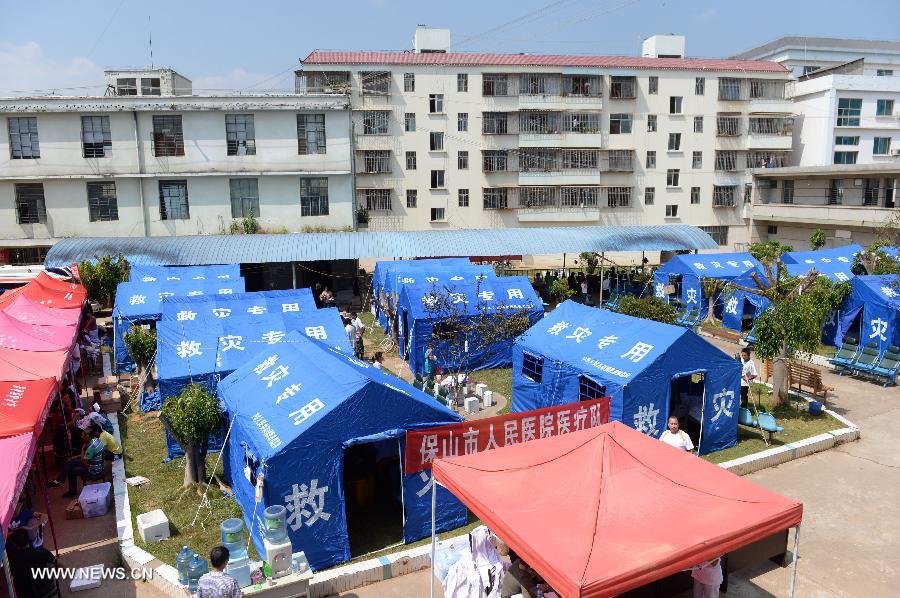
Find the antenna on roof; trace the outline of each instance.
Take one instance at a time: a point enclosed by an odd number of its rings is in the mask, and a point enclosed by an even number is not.
[[[151,70],[154,66],[153,61],[152,36],[152,24],[151,15],[148,14],[149,38],[149,48],[150,60]]]

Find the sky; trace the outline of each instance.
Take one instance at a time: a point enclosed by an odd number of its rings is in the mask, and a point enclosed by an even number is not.
[[[239,1],[233,0],[99,0],[24,2],[0,0],[0,22],[5,23],[0,41],[0,95],[18,95],[27,91],[56,92],[65,95],[103,94],[103,68],[150,65],[150,40],[152,31],[153,64],[174,68],[192,80],[195,90],[291,90],[297,61],[314,49],[399,50],[411,48],[416,24],[451,28],[452,51],[518,52],[618,55],[639,55],[642,39],[656,33],[685,34],[687,56],[726,57],[785,35],[798,35],[897,40],[900,17],[900,0],[784,0],[778,3],[765,0],[456,0],[447,3],[424,0],[363,0],[319,2],[278,0]]]

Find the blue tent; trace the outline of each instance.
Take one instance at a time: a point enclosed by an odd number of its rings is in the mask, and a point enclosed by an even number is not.
[[[227,295],[210,295],[187,297],[170,297],[163,301],[161,320],[178,320],[211,318],[222,319],[260,316],[314,312],[317,308],[310,288],[301,289],[281,290],[245,293],[238,293]]]
[[[464,281],[458,284],[434,285],[430,283],[405,285],[400,295],[397,312],[399,324],[398,347],[401,357],[407,359],[411,370],[415,372],[423,372],[425,350],[429,343],[434,341],[434,332],[450,314],[438,313],[428,310],[427,304],[433,292],[453,294],[453,299],[466,308],[458,314],[474,316],[480,313],[480,304],[494,310],[516,311],[526,309],[531,323],[535,322],[543,316],[543,303],[525,276],[485,278],[479,281]],[[482,369],[506,367],[510,366],[512,341],[487,345],[475,337],[468,340],[468,369]],[[458,364],[448,362],[450,358],[449,352],[439,342],[434,344],[438,365],[443,368],[456,368]]]
[[[791,276],[799,277],[808,274],[811,269],[815,268],[817,272],[828,277],[837,282],[846,282],[854,277],[852,270],[855,255],[864,250],[859,244],[851,244],[845,246],[828,249],[822,249],[814,251],[801,251],[785,253],[781,259]]]
[[[241,278],[239,264],[229,264],[227,265],[186,266],[182,267],[162,266],[132,265],[130,269],[130,282],[154,282],[177,281],[186,282],[190,280],[200,281],[205,280],[211,282],[233,281]]]
[[[700,452],[704,454],[730,447],[736,442],[741,370],[739,363],[691,331],[684,328],[629,316],[566,301],[516,340],[513,349],[513,412],[525,411],[605,396],[611,397],[611,418],[657,438],[665,428],[668,416],[673,412],[680,416],[688,415],[701,424]],[[693,374],[703,374],[701,383]]]
[[[882,354],[890,345],[900,346],[900,275],[884,275],[880,276],[855,276],[851,282],[851,292],[838,314],[835,324],[835,335],[830,339],[835,346],[840,346],[847,335],[852,332],[862,343],[875,342]]]
[[[723,306],[721,319],[724,327],[739,332],[747,332],[751,331],[757,319],[771,304],[770,300],[757,294],[749,292],[737,286],[752,289],[757,289],[758,285],[748,274],[732,280],[726,287],[723,293],[722,302]],[[768,280],[764,274],[757,277],[760,282],[767,286]]]
[[[349,448],[364,444],[381,455],[399,456],[402,464],[405,431],[458,422],[459,416],[405,382],[363,362],[294,333],[288,343],[267,349],[218,384],[232,427],[225,451],[226,472],[258,551],[262,551],[261,521],[265,507],[283,504],[288,510],[288,531],[295,550],[304,550],[313,570],[319,570],[351,559],[349,539],[355,531],[348,529],[345,497],[354,493],[354,488],[345,487],[345,456]],[[390,472],[398,471],[397,499],[402,505],[403,540],[408,543],[431,534],[431,472],[404,474],[394,466]],[[438,487],[436,516],[438,532],[465,525],[468,510],[444,488]],[[254,485],[260,472],[264,475],[261,504],[254,503]]]
[[[719,253],[717,254],[690,254],[676,255],[654,272],[654,295],[669,302],[669,296],[665,291],[665,287],[673,282],[680,283],[679,300],[687,308],[697,307],[705,314],[707,300],[702,292],[701,278],[713,278],[725,280],[732,280],[755,270],[762,272],[762,265],[750,253]]]
[[[114,346],[117,372],[134,372],[135,365],[124,342],[124,334],[129,331],[133,323],[160,320],[163,300],[167,297],[181,296],[222,295],[243,293],[245,288],[243,277],[236,280],[220,282],[201,280],[181,281],[177,280],[154,282],[124,282],[118,284],[113,312],[114,328]]]

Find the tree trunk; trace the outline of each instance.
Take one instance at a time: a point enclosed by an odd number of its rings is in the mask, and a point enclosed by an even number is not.
[[[707,297],[708,306],[708,310],[706,318],[706,322],[715,323],[715,318],[714,310],[715,304],[714,298]]]
[[[185,455],[185,469],[183,486],[188,487],[205,482],[206,478],[205,456],[200,443],[187,442],[182,445]]]
[[[781,349],[778,356],[773,360],[773,393],[778,405],[789,404],[789,384],[787,368],[788,358],[788,351],[786,343],[782,343]]]

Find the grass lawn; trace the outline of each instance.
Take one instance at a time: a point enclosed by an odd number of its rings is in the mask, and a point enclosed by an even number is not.
[[[751,389],[751,403],[756,404],[757,392],[761,392],[761,405],[768,411],[774,414],[779,425],[785,428],[783,432],[776,434],[767,448],[759,429],[738,425],[738,440],[736,446],[707,455],[702,458],[714,463],[720,463],[762,451],[768,448],[777,447],[833,430],[845,427],[843,423],[824,413],[819,416],[813,416],[808,413],[806,400],[792,400],[790,405],[775,407],[771,388],[758,384]],[[755,411],[751,406],[751,412]]]
[[[494,391],[508,398],[506,406],[497,414],[504,414],[509,413],[511,408],[512,380],[512,372],[511,368],[499,368],[474,371],[470,374],[471,384],[485,383],[489,390]]]
[[[133,516],[156,509],[163,509],[170,522],[171,539],[145,545],[138,534],[136,520],[133,521],[136,544],[147,550],[162,561],[173,566],[178,553],[185,544],[208,560],[210,549],[221,543],[219,524],[225,519],[233,517],[242,518],[242,511],[233,499],[224,497],[222,492],[214,482],[207,495],[211,509],[202,508],[196,526],[190,527],[202,498],[197,490],[182,490],[184,466],[181,458],[162,463],[166,451],[163,427],[155,413],[132,412],[126,417],[119,414],[120,430],[125,450],[126,476],[143,475],[151,482],[139,487],[129,487],[129,497]],[[218,453],[208,455],[207,464],[210,471],[215,463]],[[252,542],[250,551],[252,560],[258,558]],[[222,479],[222,467],[220,463],[217,473]]]

